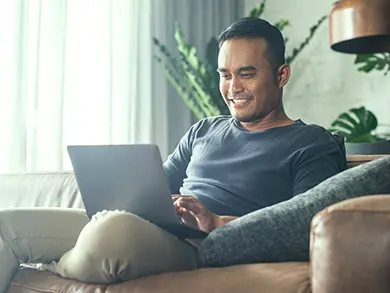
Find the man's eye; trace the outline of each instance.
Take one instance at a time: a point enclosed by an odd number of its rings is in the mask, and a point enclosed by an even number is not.
[[[225,79],[231,78],[230,77],[230,75],[229,74],[225,74],[220,76]]]
[[[244,78],[250,78],[254,76],[255,75],[251,73],[245,73],[247,74],[242,74],[240,75]]]

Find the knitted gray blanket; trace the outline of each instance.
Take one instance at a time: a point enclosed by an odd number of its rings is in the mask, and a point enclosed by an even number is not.
[[[259,262],[307,261],[309,257],[310,224],[313,217],[324,208],[341,201],[366,195],[381,194],[390,194],[390,157],[386,157],[347,170],[329,178],[312,189],[289,200],[248,214],[217,229],[210,233],[208,237],[204,239],[199,248],[199,255],[202,266],[210,267]]]

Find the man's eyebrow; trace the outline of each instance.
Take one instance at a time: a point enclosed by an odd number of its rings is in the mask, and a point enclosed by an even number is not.
[[[243,66],[245,67],[241,67],[236,71],[239,73],[243,72],[244,71],[256,71],[257,69],[256,67],[252,66]]]
[[[221,72],[225,73],[229,71],[225,68],[217,68],[217,72]]]
[[[256,67],[252,66],[244,66],[239,68],[238,67],[237,72],[240,73],[244,71],[256,71],[257,69]],[[228,72],[229,71],[225,68],[219,68],[218,67],[217,72],[224,73]]]

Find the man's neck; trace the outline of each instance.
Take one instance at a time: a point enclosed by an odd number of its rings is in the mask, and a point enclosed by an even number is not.
[[[284,110],[285,109],[275,109],[266,116],[263,118],[253,122],[240,122],[240,124],[245,130],[250,131],[261,131],[266,130],[271,128],[287,126],[295,123],[295,121],[290,119],[286,114]]]

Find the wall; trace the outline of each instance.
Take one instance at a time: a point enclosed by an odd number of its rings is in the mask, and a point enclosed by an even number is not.
[[[376,114],[380,124],[390,124],[390,75],[384,77],[382,73],[377,72],[368,74],[359,72],[354,64],[354,55],[338,53],[330,49],[328,32],[329,26],[326,20],[317,32],[311,43],[292,64],[292,77],[285,91],[285,106],[292,119],[300,118],[309,123],[316,123],[326,127],[342,112],[352,107],[364,105]],[[308,35],[310,27],[323,15],[329,15],[334,0],[313,1],[303,0],[288,1],[284,0],[268,0],[266,6],[266,10],[262,17],[273,23],[282,18],[287,19],[291,22],[291,26],[285,29],[284,33],[289,39],[287,46],[288,53],[302,41]],[[245,16],[260,0],[245,0]],[[390,127],[386,126],[379,130],[390,132]]]

